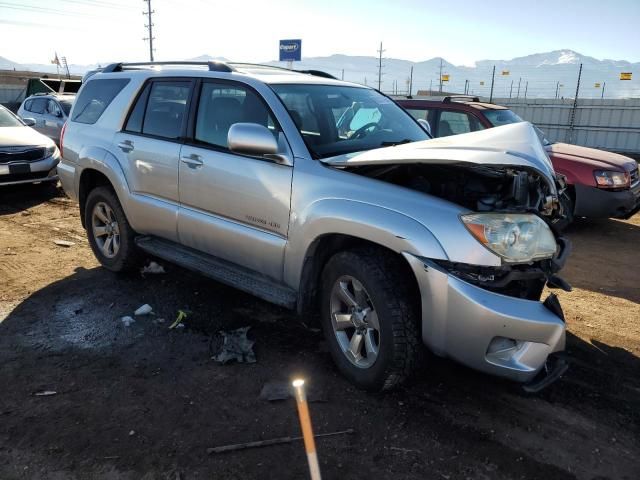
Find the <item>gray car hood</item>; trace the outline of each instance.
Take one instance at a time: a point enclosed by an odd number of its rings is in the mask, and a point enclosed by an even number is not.
[[[52,140],[29,127],[25,126],[18,126],[16,127],[0,127],[0,148],[10,146],[48,146],[53,144]]]
[[[536,171],[546,179],[552,191],[555,192],[555,173],[551,162],[532,125],[526,121],[480,131],[371,150],[364,152],[348,154],[322,159],[323,163],[336,167],[354,167],[358,166],[411,163],[450,165],[455,164],[470,164],[494,166],[514,166]]]

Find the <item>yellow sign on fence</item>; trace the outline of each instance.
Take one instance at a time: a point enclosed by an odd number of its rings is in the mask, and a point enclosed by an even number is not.
[[[594,85],[595,88],[601,88],[601,84],[596,82]]]
[[[484,81],[480,81],[480,85],[483,86],[484,86],[485,82]]]
[[[621,72],[620,75],[620,80],[632,80],[632,72]]]
[[[450,79],[450,75],[448,74],[443,74],[441,78],[442,81],[444,82],[448,82]]]
[[[503,70],[501,74],[503,76],[509,76],[510,74],[509,70]]]

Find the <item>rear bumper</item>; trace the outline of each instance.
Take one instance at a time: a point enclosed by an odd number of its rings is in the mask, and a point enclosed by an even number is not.
[[[59,162],[59,156],[51,156],[39,161],[27,162],[13,162],[23,166],[28,164],[29,168],[27,172],[11,173],[9,164],[4,164],[0,165],[0,186],[34,183],[42,182],[57,181],[58,177],[56,168]]]
[[[591,218],[628,218],[640,210],[640,182],[634,188],[627,190],[614,192],[578,184],[575,185],[576,200],[574,214],[580,216]]]
[[[541,302],[515,298],[488,291],[463,281],[451,275],[436,264],[409,254],[404,254],[417,278],[422,299],[422,340],[435,354],[451,358],[465,365],[483,372],[521,382],[530,382],[546,364],[549,355],[563,350],[565,345],[565,324],[562,318]]]

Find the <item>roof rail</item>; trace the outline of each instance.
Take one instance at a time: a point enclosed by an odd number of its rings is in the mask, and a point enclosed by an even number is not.
[[[326,72],[318,70],[292,70],[301,73],[307,74],[324,78],[333,79],[337,80],[337,77],[334,76]]]
[[[479,97],[475,96],[463,95],[453,95],[449,96],[445,96],[443,99],[443,103],[450,103],[454,101],[462,101],[466,100],[472,102],[478,102],[480,101]]]
[[[147,62],[125,63],[114,63],[107,66],[102,69],[102,73],[107,73],[120,72],[126,70],[133,70],[156,66],[163,66],[167,65],[172,66],[207,66],[209,71],[224,72],[229,73],[235,71],[235,69],[226,63],[217,61],[200,62],[194,61],[160,61],[158,62]]]
[[[253,63],[235,62],[230,62],[229,65],[233,67],[256,67],[268,69],[273,69],[286,71],[305,74],[326,78],[333,79],[337,79],[336,77],[326,72],[314,69],[310,70],[299,70],[291,69],[274,65],[257,64]]]

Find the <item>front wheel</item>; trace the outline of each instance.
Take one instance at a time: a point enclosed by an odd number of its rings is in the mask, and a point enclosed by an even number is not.
[[[401,261],[392,254],[374,249],[362,249],[337,253],[331,258],[324,269],[322,283],[322,326],[331,354],[341,373],[361,388],[374,391],[393,389],[405,381],[417,364],[420,348],[417,308],[415,296],[411,281],[402,267]]]
[[[85,224],[89,242],[95,256],[105,268],[117,272],[131,270],[138,266],[138,251],[134,243],[135,233],[129,224],[121,205],[114,191],[107,187],[102,186],[94,189],[88,195],[85,207]]]

